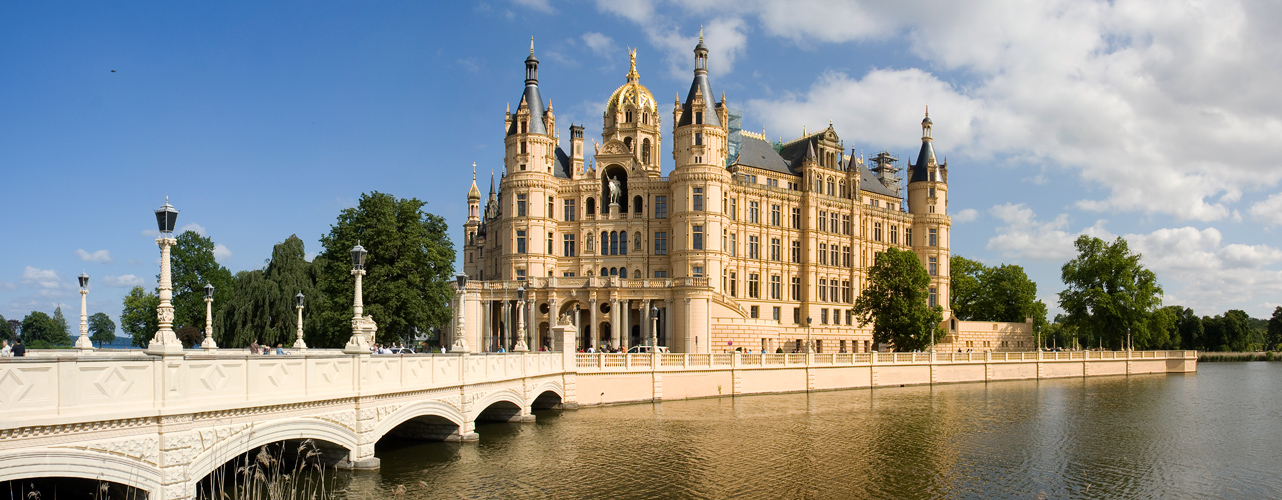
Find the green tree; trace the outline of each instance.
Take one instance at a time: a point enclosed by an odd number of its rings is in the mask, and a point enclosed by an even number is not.
[[[190,326],[203,330],[205,323],[205,285],[210,284],[215,287],[214,304],[222,303],[230,297],[232,278],[231,272],[216,262],[214,255],[215,243],[210,239],[192,231],[185,231],[176,238],[177,242],[171,250],[171,277],[173,289],[172,301],[175,311],[174,329]]]
[[[114,342],[115,338],[116,324],[104,313],[98,312],[88,318],[88,323],[90,335],[90,340],[98,342],[100,348],[105,344]]]
[[[1185,349],[1202,350],[1206,350],[1205,337],[1205,333],[1202,318],[1196,315],[1192,309],[1186,308],[1178,305],[1168,306],[1175,317],[1175,326],[1178,332],[1180,348]]]
[[[1250,318],[1244,310],[1227,310],[1223,317],[1223,333],[1227,348],[1231,350],[1240,352],[1251,350],[1249,343],[1249,337],[1251,330],[1249,323]]]
[[[1066,324],[1075,326],[1080,331],[1093,331],[1102,336],[1105,344],[1117,348],[1123,347],[1127,334],[1146,336],[1151,312],[1160,305],[1162,291],[1155,274],[1140,264],[1141,255],[1131,252],[1125,240],[1119,236],[1111,245],[1095,237],[1083,235],[1074,242],[1079,255],[1062,266],[1062,280],[1068,287],[1060,293],[1060,306],[1066,313]]]
[[[157,295],[146,291],[140,286],[135,286],[123,300],[124,307],[120,316],[121,329],[132,337],[132,345],[136,347],[147,347],[149,343],[159,328],[157,309],[159,305],[159,299]]]
[[[4,318],[3,315],[0,315],[0,338],[7,341],[16,336],[16,333],[13,328],[9,321]]]
[[[48,348],[58,345],[65,345],[70,342],[63,326],[56,319],[41,311],[33,311],[24,318],[22,325],[22,337],[27,347],[34,349]]]
[[[57,323],[59,332],[61,332],[61,335],[55,334],[51,337],[47,339],[53,345],[71,345],[69,324],[65,316],[62,312],[60,306],[56,306],[52,319]]]
[[[1143,336],[1133,340],[1137,349],[1145,350],[1154,349],[1173,349],[1178,347],[1180,338],[1176,324],[1177,316],[1170,306],[1155,310],[1149,317],[1149,322]]]
[[[365,267],[368,274],[363,278],[364,310],[378,323],[378,342],[394,341],[414,332],[448,325],[451,315],[449,304],[453,293],[449,283],[453,276],[454,248],[448,236],[448,227],[444,219],[424,211],[425,202],[415,199],[398,199],[385,193],[371,192],[362,195],[357,207],[343,210],[329,233],[321,238],[324,250],[314,263],[318,270],[318,287],[333,303],[321,315],[321,328],[310,336],[321,346],[342,347],[350,337],[351,299],[354,294],[354,282],[351,272],[350,250],[359,242],[369,252]]]
[[[317,286],[316,269],[305,257],[304,242],[294,234],[284,241],[274,246],[271,259],[264,269],[239,272],[234,279],[233,295],[218,311],[215,330],[221,337],[220,345],[231,347],[247,347],[255,338],[268,345],[283,343],[291,346],[296,336],[297,313],[295,297],[299,292],[305,296],[304,319],[304,332],[309,346],[323,346],[328,336],[318,335],[320,311],[325,311],[329,307],[324,295]]]
[[[985,300],[981,280],[987,268],[980,262],[968,259],[959,255],[953,255],[950,260],[951,298],[952,312],[959,320],[975,320],[988,319],[984,311],[980,309],[981,305]]]
[[[1282,349],[1282,306],[1277,306],[1267,324],[1267,343],[1270,349]]]
[[[943,338],[944,331],[940,325],[942,321],[942,306],[928,306],[930,277],[922,266],[917,255],[910,251],[901,251],[892,247],[876,255],[875,262],[869,272],[869,285],[855,301],[854,311],[862,324],[873,323],[873,337],[875,342],[892,344],[896,350],[905,351],[924,349]]]

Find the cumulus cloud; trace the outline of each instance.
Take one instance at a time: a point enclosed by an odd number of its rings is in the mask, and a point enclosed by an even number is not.
[[[612,39],[608,36],[598,32],[587,32],[582,35],[581,38],[585,45],[595,53],[600,56],[605,57],[618,56],[614,52],[614,44]]]
[[[54,270],[49,270],[41,269],[30,266],[26,266],[22,274],[21,281],[24,284],[33,286],[40,289],[51,290],[56,290],[62,288],[64,284],[60,275]]]
[[[633,1],[597,0],[598,10],[620,16],[633,22],[641,28],[650,44],[662,51],[669,73],[676,77],[691,77],[694,63],[692,50],[698,42],[699,32],[682,26],[676,21],[656,9],[657,2],[642,0]],[[747,49],[747,24],[741,17],[714,17],[703,25],[703,32],[709,52],[709,69],[720,74],[732,73],[736,59]],[[703,14],[716,14],[715,8],[721,3],[716,1],[702,2],[690,2],[674,3],[681,8]]]
[[[954,223],[962,223],[971,222],[977,219],[979,215],[978,210],[967,208],[952,214],[951,219]]]
[[[989,214],[1003,223],[997,229],[998,234],[990,239],[986,248],[999,253],[1004,257],[1018,260],[1047,261],[1051,262],[1064,261],[1072,258],[1075,252],[1073,245],[1076,234],[1066,231],[1069,220],[1067,214],[1061,214],[1051,221],[1045,222],[1039,220],[1032,209],[1023,204],[1004,203],[988,209]]]
[[[184,232],[191,231],[196,233],[202,236],[206,236],[206,228],[196,223],[192,222],[185,225],[180,228],[176,233],[180,234]]]
[[[516,5],[547,13],[551,13],[553,10],[549,0],[512,0]]]
[[[222,244],[216,244],[213,253],[214,257],[219,261],[224,261],[232,255],[232,252],[229,248]]]
[[[17,288],[15,284],[10,282],[0,281],[0,290],[14,290]]]
[[[1271,196],[1265,200],[1254,204],[1249,211],[1250,215],[1257,221],[1270,225],[1282,225],[1282,193],[1278,193]]]
[[[106,249],[98,250],[91,253],[79,248],[76,252],[77,255],[82,261],[100,263],[107,263],[111,262],[110,252]]]
[[[143,280],[135,275],[131,274],[126,274],[119,276],[114,276],[108,275],[103,277],[102,281],[105,286],[112,287],[119,287],[130,288],[143,285]]]

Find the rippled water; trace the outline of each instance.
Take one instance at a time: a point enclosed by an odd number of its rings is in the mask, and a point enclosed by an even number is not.
[[[1282,378],[1282,363],[1201,363],[1197,375],[1163,375],[952,385],[697,400],[538,413],[537,423],[482,425],[480,443],[381,443],[382,470],[340,478],[350,498],[382,498],[404,485],[406,498],[819,498],[1282,498]]]

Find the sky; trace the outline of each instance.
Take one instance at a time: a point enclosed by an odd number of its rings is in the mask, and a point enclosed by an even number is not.
[[[0,228],[0,314],[12,320],[60,306],[75,324],[81,271],[92,277],[87,309],[118,319],[124,295],[135,285],[155,287],[159,259],[153,211],[167,199],[181,211],[177,225],[212,238],[218,261],[235,272],[263,267],[274,244],[298,234],[311,258],[340,212],[371,190],[428,201],[425,210],[447,218],[456,244],[461,238],[474,162],[481,191],[502,171],[503,112],[519,102],[531,37],[539,60],[540,92],[554,109],[564,145],[573,122],[599,141],[605,101],[626,78],[629,48],[636,48],[640,78],[661,103],[689,89],[700,26],[707,42],[712,89],[744,114],[743,128],[786,141],[832,124],[849,151],[889,151],[908,162],[920,145],[920,120],[929,105],[937,154],[949,159],[952,253],[987,263],[1023,265],[1054,315],[1062,264],[1073,257],[1076,236],[1124,237],[1161,281],[1165,305],[1184,305],[1205,316],[1236,308],[1266,319],[1282,301],[1282,158],[1282,30],[1282,4],[1269,1],[904,1],[900,2],[707,0],[631,1],[490,0],[473,2],[214,2],[3,2],[0,6],[0,168],[5,193]],[[671,115],[665,115],[663,171],[671,171]]]

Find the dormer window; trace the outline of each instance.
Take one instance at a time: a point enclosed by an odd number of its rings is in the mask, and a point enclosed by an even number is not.
[[[702,124],[703,122],[703,112],[696,112],[695,114],[695,118],[694,123],[697,124]]]
[[[528,121],[521,121],[520,124],[520,132],[523,133],[528,133]]]

